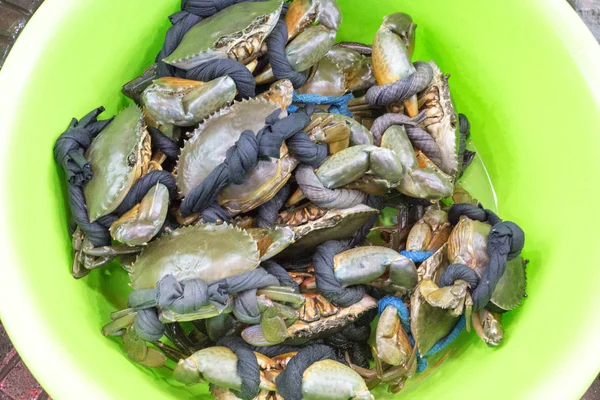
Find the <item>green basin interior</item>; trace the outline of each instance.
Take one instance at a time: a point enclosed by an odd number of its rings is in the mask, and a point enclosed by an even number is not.
[[[370,42],[384,15],[398,10],[410,13],[418,24],[415,60],[435,59],[450,79],[457,110],[468,115],[472,123],[472,138],[496,191],[492,193],[482,166],[466,175],[466,186],[491,207],[496,207],[503,218],[517,221],[528,235],[524,255],[532,260],[528,267],[528,298],[521,308],[505,317],[506,338],[501,348],[489,349],[474,335],[463,334],[443,363],[424,374],[401,395],[405,398],[464,399],[481,396],[491,399],[520,398],[579,398],[600,368],[600,320],[597,313],[600,308],[600,270],[596,256],[598,217],[593,208],[598,194],[600,103],[600,51],[594,40],[564,0],[377,0],[340,0],[344,21],[337,39]],[[80,117],[99,105],[107,107],[106,118],[127,105],[120,91],[121,85],[141,72],[158,51],[169,24],[166,17],[180,6],[178,0],[46,0],[24,31],[0,74],[1,202],[2,275],[0,279],[0,309],[2,320],[24,360],[54,399],[186,399],[207,397],[207,386],[187,388],[171,383],[166,372],[139,368],[124,356],[117,341],[104,338],[99,331],[110,311],[123,305],[126,275],[118,270],[97,271],[79,282],[70,277],[71,256],[64,189],[61,174],[52,157],[52,145],[72,117]],[[378,390],[377,398],[395,397]]]

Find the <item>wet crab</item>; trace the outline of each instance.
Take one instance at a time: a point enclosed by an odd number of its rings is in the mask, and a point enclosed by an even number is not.
[[[204,63],[221,58],[231,58],[246,64],[254,60],[257,56],[265,39],[273,29],[278,20],[283,4],[282,0],[269,0],[260,2],[241,2],[228,7],[214,15],[199,22],[186,33],[175,51],[164,59],[165,62],[182,69],[187,70]]]
[[[270,90],[252,99],[234,103],[230,106],[222,109],[204,121],[193,133],[190,139],[186,141],[176,167],[177,184],[182,196],[185,196],[208,176],[213,169],[225,160],[227,150],[237,141],[244,130],[250,130],[256,133],[264,126],[266,118],[274,112],[281,109],[280,118],[286,116],[285,110],[291,103],[293,89],[289,81],[284,80],[273,83]],[[224,188],[217,200],[232,216],[251,210],[268,201],[285,185],[299,161],[289,152],[287,146],[282,144],[280,158],[268,158],[259,160],[257,167],[247,174],[245,182],[239,185],[231,184]],[[305,129],[315,140],[338,142],[349,136],[349,131],[344,124],[331,124],[330,119],[309,124]]]
[[[310,203],[290,208],[281,212],[278,223],[290,226],[295,233],[296,241],[283,251],[278,257],[288,259],[295,258],[312,253],[317,246],[329,240],[351,238],[362,225],[371,217],[379,212],[375,209],[362,204],[350,208],[337,210],[324,210],[313,204]]]
[[[295,0],[291,4],[285,18],[289,41],[285,49],[285,54],[292,68],[298,72],[306,71],[322,59],[332,47],[335,41],[337,30],[341,22],[341,13],[335,0]],[[275,79],[270,63],[256,78],[256,83],[261,84],[269,83]]]
[[[87,206],[89,219],[93,222],[115,211],[138,179],[150,171],[160,170],[164,155],[160,154],[153,156],[151,149],[151,140],[145,125],[141,110],[135,106],[124,109],[92,142],[86,153],[94,176],[84,187],[83,192]],[[128,245],[135,245],[147,243],[158,233],[164,222],[169,200],[167,188],[159,183],[141,202],[112,224],[110,231],[113,239]],[[113,249],[95,249],[78,229],[72,238],[75,252],[73,267],[73,275],[77,277],[85,276],[88,270],[104,264],[114,258]]]
[[[228,399],[232,390],[239,391],[242,387],[242,379],[237,371],[237,356],[229,348],[216,346],[198,351],[186,359],[180,360],[174,372],[175,379],[187,385],[193,385],[205,380],[211,384],[211,392],[220,399]],[[343,400],[372,400],[373,398],[362,378],[350,368],[334,360],[327,359],[313,363],[305,370],[302,377],[302,399]],[[262,390],[257,399],[281,398],[276,393],[276,379],[296,353],[287,353],[271,358],[255,352],[260,370],[259,388]]]
[[[179,282],[193,279],[200,279],[208,285],[222,279],[254,270],[262,261],[274,256],[293,241],[293,233],[288,228],[243,230],[229,225],[198,224],[194,226],[180,228],[148,244],[128,270],[133,288],[138,290],[154,289],[159,281],[168,276],[172,276]],[[270,293],[280,301],[301,305],[303,299],[288,288],[282,287],[267,287],[258,292],[258,304],[261,311],[268,312],[273,310],[282,311],[281,316],[268,314],[270,318],[267,322],[277,325],[282,319],[290,319],[294,321],[298,317],[285,306],[276,307],[268,297]],[[216,316],[226,311],[213,303],[208,303],[197,309],[181,314],[169,308],[159,309],[159,318],[165,322],[188,321]],[[119,312],[114,320],[103,329],[104,333],[111,336],[135,321],[136,309],[128,309]]]
[[[419,124],[435,139],[441,150],[442,163],[438,167],[454,179],[458,177],[462,169],[462,165],[463,155],[459,153],[461,137],[458,125],[458,118],[452,100],[448,81],[450,74],[443,74],[435,62],[431,61],[429,63],[433,70],[433,80],[425,90],[419,94],[418,98],[419,110],[424,111],[427,117]]]

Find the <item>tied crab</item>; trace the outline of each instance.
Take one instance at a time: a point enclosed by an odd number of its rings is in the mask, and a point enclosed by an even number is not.
[[[185,143],[176,167],[176,176],[177,184],[182,196],[186,196],[191,190],[197,186],[220,164],[225,160],[227,151],[239,138],[243,131],[248,130],[257,132],[264,127],[265,119],[276,111],[280,110],[279,118],[287,116],[285,109],[291,104],[293,89],[289,81],[283,80],[274,83],[268,91],[252,99],[235,102],[230,106],[222,109],[205,120]],[[259,160],[258,165],[246,175],[245,183],[239,184],[230,184],[222,190],[217,200],[232,216],[249,211],[270,200],[288,182],[292,172],[299,162],[289,151],[284,142],[281,147],[280,158],[267,158]],[[311,123],[305,129],[312,138],[334,143],[340,141],[349,136],[349,130],[344,124],[332,122],[326,118],[318,123]]]
[[[189,357],[179,361],[174,373],[175,379],[187,385],[193,385],[203,381],[211,383],[211,392],[220,399],[229,399],[232,391],[238,391],[242,389],[242,379],[237,370],[238,357],[229,348],[218,346],[197,351]],[[302,399],[341,400],[373,400],[373,397],[360,375],[342,363],[329,359],[325,359],[314,363],[305,370],[302,376]],[[271,359],[254,351],[260,370],[260,376],[259,387],[261,391],[257,399],[280,398],[277,394],[276,379],[286,367],[288,362],[298,353],[286,353],[275,357]]]
[[[419,109],[425,113],[425,118],[420,124],[435,140],[440,147],[442,163],[438,167],[444,172],[448,174],[454,179],[458,177],[462,169],[463,163],[463,154],[459,154],[461,150],[464,151],[464,146],[461,146],[461,140],[467,140],[461,137],[458,125],[458,118],[452,100],[448,81],[450,74],[443,74],[435,62],[431,61],[429,63],[433,71],[433,79],[429,86],[422,92],[418,96],[418,101]]]
[[[285,54],[292,69],[298,72],[302,72],[309,69],[325,56],[334,44],[337,31],[341,22],[341,14],[336,0],[293,0],[285,17],[288,34],[288,43],[285,49]],[[266,84],[276,79],[270,64],[255,78],[256,84]]]
[[[231,58],[247,65],[258,57],[264,41],[275,26],[279,18],[283,4],[282,0],[268,0],[260,2],[242,2],[232,5],[210,17],[202,20],[188,31],[177,48],[163,60],[168,64],[186,70],[216,59]]]
[[[83,192],[87,207],[90,221],[94,222],[114,212],[125,198],[136,181],[150,171],[162,169],[161,164],[165,158],[162,153],[152,154],[150,136],[146,128],[141,110],[135,105],[122,111],[92,142],[86,152],[94,176],[84,187]],[[73,276],[78,277],[85,276],[91,269],[107,263],[119,252],[130,253],[140,251],[134,246],[147,243],[159,232],[165,220],[169,202],[169,194],[167,188],[159,183],[147,193],[143,200],[112,223],[109,230],[113,239],[124,244],[122,245],[96,248],[86,239],[81,230],[77,229],[73,236],[73,245],[75,252],[73,267]]]
[[[293,241],[293,234],[289,228],[261,229],[243,230],[229,225],[199,224],[192,226],[180,228],[149,243],[140,254],[133,265],[128,268],[132,288],[139,290],[156,288],[157,283],[167,276],[172,276],[179,282],[194,279],[200,279],[208,285],[217,281],[254,270],[261,262],[274,256]],[[274,330],[286,320],[296,321],[297,313],[292,308],[281,305],[277,307],[270,298],[296,305],[301,305],[303,301],[302,297],[286,287],[268,287],[257,291],[259,310],[267,314],[264,323],[274,326]],[[168,308],[159,308],[159,319],[163,322],[189,321],[214,317],[230,310],[228,305],[222,308],[215,304],[209,303],[183,314]],[[112,316],[114,320],[102,329],[105,335],[120,334],[135,321],[137,311],[131,308],[116,313]],[[273,310],[283,312],[274,316]]]

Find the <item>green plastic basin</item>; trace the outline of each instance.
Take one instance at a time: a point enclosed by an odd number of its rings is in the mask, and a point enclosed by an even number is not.
[[[384,14],[400,10],[412,14],[418,25],[416,60],[436,59],[443,71],[453,74],[450,81],[457,108],[471,118],[474,143],[486,165],[501,217],[517,221],[528,235],[524,255],[532,260],[528,268],[528,298],[522,307],[505,318],[506,338],[501,348],[489,349],[474,335],[463,334],[445,361],[401,394],[406,399],[465,399],[483,397],[490,399],[578,399],[600,369],[600,269],[594,251],[599,248],[597,200],[600,165],[600,47],[564,0],[378,0],[339,0],[345,17],[338,39],[370,41]],[[117,341],[104,338],[99,331],[111,310],[123,305],[126,275],[117,270],[97,271],[79,282],[70,277],[71,255],[62,175],[52,159],[52,145],[72,117],[80,117],[99,105],[107,106],[106,118],[127,104],[120,92],[121,85],[141,72],[156,55],[169,24],[166,17],[180,6],[178,0],[46,0],[26,27],[0,73],[1,250],[0,316],[23,359],[54,399],[187,399],[208,397],[206,387],[185,388],[172,384],[168,374],[137,367],[124,356]],[[466,183],[477,197],[487,198],[488,207],[496,207],[488,185],[475,175]],[[393,398],[379,390],[377,398]]]

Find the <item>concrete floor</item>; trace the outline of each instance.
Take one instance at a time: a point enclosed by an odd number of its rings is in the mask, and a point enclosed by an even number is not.
[[[30,373],[13,347],[1,323],[0,324],[0,400],[44,400],[49,399],[48,395]],[[0,0],[0,68],[14,41],[23,27],[43,0]],[[584,21],[598,40],[600,41],[600,0],[568,0]],[[597,377],[590,388],[582,398],[582,400],[600,400],[600,377]]]

